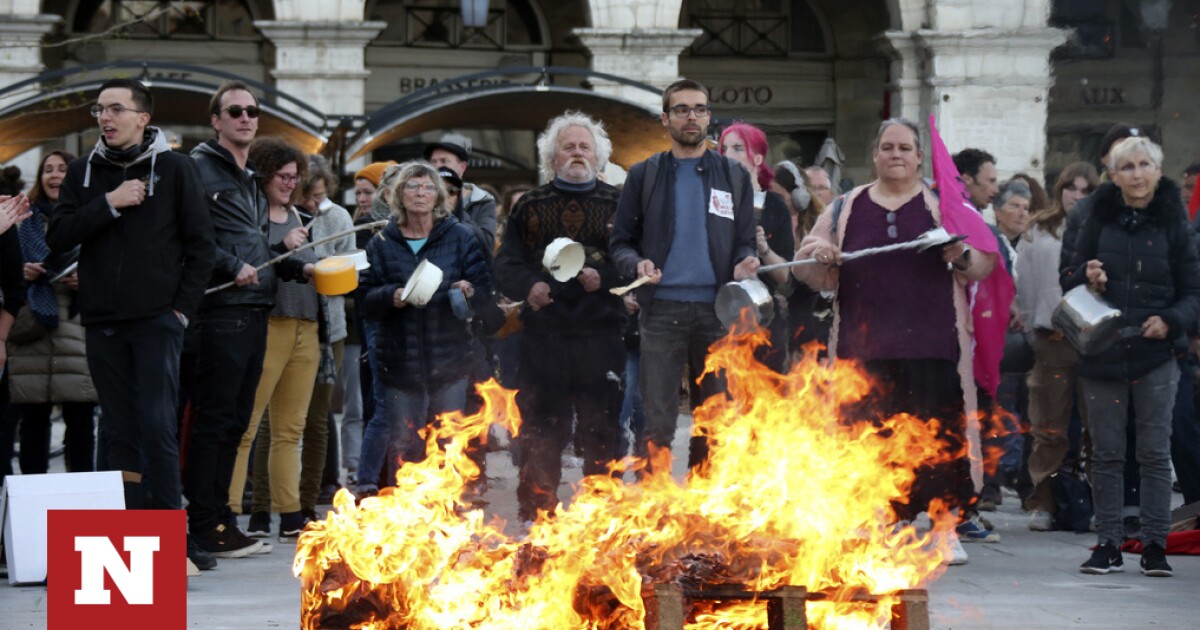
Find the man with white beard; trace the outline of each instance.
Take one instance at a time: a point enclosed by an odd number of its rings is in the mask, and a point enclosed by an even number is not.
[[[520,441],[519,515],[522,521],[535,521],[539,511],[553,511],[558,502],[556,493],[561,477],[561,454],[574,432],[585,475],[607,473],[606,464],[617,457],[625,352],[622,336],[626,318],[622,299],[607,290],[622,283],[607,250],[619,194],[616,188],[597,179],[597,173],[608,161],[612,145],[601,124],[578,112],[568,112],[552,120],[538,141],[540,172],[550,182],[524,195],[511,211],[495,263],[496,280],[504,294],[513,301],[525,301],[521,316],[524,326],[518,366],[518,401],[523,420]],[[561,236],[582,244],[586,252],[584,268],[575,276],[559,282],[542,265],[546,247]]]

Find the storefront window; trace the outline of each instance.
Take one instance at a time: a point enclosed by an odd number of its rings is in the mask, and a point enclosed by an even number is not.
[[[681,27],[702,29],[703,33],[689,49],[692,56],[784,57],[792,53],[827,53],[824,32],[819,16],[807,0],[758,0],[754,1],[728,0],[685,0],[681,13]]]
[[[112,31],[112,38],[158,38],[257,39],[259,35],[253,27],[253,16],[243,0],[187,0],[167,1],[145,0],[86,0],[78,6],[74,28],[76,33],[99,33]]]
[[[464,26],[460,0],[376,0],[367,4],[366,14],[369,20],[386,22],[387,26],[372,43],[372,45],[503,50],[512,47],[542,46],[544,40],[535,8],[526,0],[492,0],[488,3],[487,20],[484,26],[476,28]]]

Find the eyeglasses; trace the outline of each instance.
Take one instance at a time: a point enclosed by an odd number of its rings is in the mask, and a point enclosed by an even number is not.
[[[437,190],[436,184],[430,183],[410,182],[405,183],[403,188],[407,192],[415,193],[419,191],[429,193],[435,193]]]
[[[888,224],[887,231],[887,236],[893,239],[898,238],[898,229],[896,225],[896,211],[889,211],[885,213],[886,215]]]
[[[300,178],[297,174],[290,174],[276,173],[275,177],[285,184],[292,184],[298,182]]]
[[[698,118],[704,118],[710,115],[711,111],[707,105],[688,106],[686,105],[677,105],[663,111],[668,112],[676,119],[686,119],[693,113]]]
[[[221,110],[227,112],[232,119],[237,119],[241,117],[243,113],[247,114],[251,119],[259,118],[260,110],[257,106],[252,105],[244,107],[240,105],[233,105]]]
[[[106,106],[95,104],[90,109],[91,115],[95,118],[100,118],[103,113],[107,112],[111,116],[115,117],[119,116],[125,112],[146,113],[142,110],[131,109],[119,104],[114,104]]]

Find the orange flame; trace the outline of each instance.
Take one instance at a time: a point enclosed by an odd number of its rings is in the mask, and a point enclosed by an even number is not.
[[[767,340],[761,330],[731,335],[714,346],[705,367],[725,374],[729,395],[710,398],[695,412],[694,433],[708,436],[711,457],[682,484],[669,476],[669,450],[650,454],[659,460],[646,473],[645,462],[629,459],[614,465],[618,471],[640,470],[644,477],[635,485],[607,475],[583,478],[569,504],[538,520],[523,540],[508,538],[499,519],[489,522],[462,497],[465,485],[480,473],[465,452],[467,443],[499,422],[515,432],[520,425],[514,394],[491,381],[479,387],[485,405],[478,415],[445,414],[427,434],[428,458],[399,468],[396,487],[356,504],[349,492],[339,491],[327,519],[311,525],[299,538],[293,572],[302,579],[302,628],[421,629],[466,628],[643,629],[642,584],[676,582],[690,588],[706,584],[735,584],[755,593],[794,584],[825,593],[825,601],[807,606],[811,628],[869,628],[888,624],[893,591],[924,586],[938,575],[948,549],[932,542],[944,538],[897,525],[890,503],[904,499],[918,467],[950,458],[936,438],[937,424],[901,414],[878,427],[840,423],[839,408],[863,397],[871,385],[851,363],[820,364],[813,346],[787,375],[776,374],[753,360],[753,349]],[[766,613],[761,601],[693,608],[687,628],[766,628]],[[930,510],[935,534],[949,532],[954,520],[941,506]],[[864,594],[879,595],[872,606],[854,600]]]

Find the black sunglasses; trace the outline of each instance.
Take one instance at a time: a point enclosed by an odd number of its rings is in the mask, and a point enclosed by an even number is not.
[[[221,110],[229,113],[230,118],[236,119],[241,117],[244,111],[250,118],[258,118],[260,111],[258,107],[253,105],[244,107],[239,105],[233,105]]]

